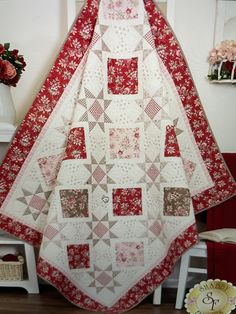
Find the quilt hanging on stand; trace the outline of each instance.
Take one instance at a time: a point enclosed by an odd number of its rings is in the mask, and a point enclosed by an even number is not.
[[[15,136],[1,166],[0,189],[0,228],[40,248],[37,270],[39,275],[58,289],[66,298],[79,307],[94,311],[110,313],[121,313],[127,311],[140,302],[171,274],[174,264],[183,253],[198,241],[195,214],[222,202],[236,194],[236,185],[223,160],[209,126],[184,57],[172,31],[151,0],[88,0],[70,32],[47,78]]]

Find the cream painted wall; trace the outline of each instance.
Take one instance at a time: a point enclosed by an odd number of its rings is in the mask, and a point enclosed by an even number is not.
[[[210,84],[206,79],[208,68],[207,57],[209,52],[213,47],[216,4],[216,0],[176,0],[175,23],[175,32],[184,52],[186,57],[206,113],[210,124],[221,151],[226,152],[236,152],[236,85]]]
[[[11,48],[19,49],[19,52],[24,55],[27,65],[26,69],[21,78],[17,87],[11,89],[15,104],[17,113],[17,118],[18,122],[22,120],[35,97],[47,74],[67,34],[66,1],[64,0],[0,0],[0,43],[11,42]]]

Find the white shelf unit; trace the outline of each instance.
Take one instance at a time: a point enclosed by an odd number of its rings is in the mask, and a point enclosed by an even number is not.
[[[25,242],[6,234],[0,230],[0,256],[4,252],[10,247],[16,248],[24,258],[24,271],[23,280],[16,281],[0,280],[0,287],[21,287],[25,289],[30,293],[35,293],[35,294],[39,293],[38,278],[37,278],[35,258],[35,254],[33,246],[32,246]],[[3,144],[11,142],[11,140],[16,130],[16,127],[7,123],[0,122],[0,143],[4,143]]]
[[[3,143],[9,143],[11,140],[16,130],[16,128],[15,126],[8,123],[6,123],[0,122],[0,142]]]
[[[29,292],[27,293],[37,294],[39,293],[38,278],[37,280],[36,267],[34,249],[32,246],[25,242],[14,238],[4,234],[3,234],[1,235],[0,236],[0,255],[1,253],[1,247],[3,250],[3,246],[12,246],[16,247],[19,252],[24,258],[24,269],[23,280],[16,281],[0,280],[0,286],[3,287],[21,287],[27,290]]]
[[[220,80],[213,80],[209,81],[210,83],[219,84],[233,84],[231,85],[236,84],[236,79],[233,80],[227,79],[222,80],[224,79]]]

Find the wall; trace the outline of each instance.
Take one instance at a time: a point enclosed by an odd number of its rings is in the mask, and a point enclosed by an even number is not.
[[[216,7],[216,0],[175,0],[175,32],[185,54],[202,102],[210,124],[221,151],[226,152],[236,152],[236,142],[235,138],[236,130],[236,125],[235,121],[236,113],[236,85],[210,84],[206,79],[208,68],[207,58],[209,51],[213,48]]]
[[[66,36],[67,31],[66,8],[66,0],[61,0],[0,0],[0,43],[11,42],[11,47],[19,50],[20,54],[24,55],[27,65],[25,70],[16,88],[11,88],[17,112],[17,121],[20,122],[23,118],[35,97],[47,74]]]

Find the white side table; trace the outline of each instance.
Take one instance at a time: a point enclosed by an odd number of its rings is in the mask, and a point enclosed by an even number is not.
[[[16,127],[8,123],[6,123],[0,122],[0,165],[2,160],[3,159],[5,154],[7,150],[8,144],[11,140],[16,130]]]
[[[1,247],[4,245],[13,245],[19,247],[19,250],[22,256],[23,256],[26,263],[26,268],[24,272],[23,280],[15,281],[0,281],[0,286],[5,287],[20,287],[25,288],[28,292],[29,293],[35,294],[39,293],[39,289],[37,275],[36,270],[35,255],[33,246],[32,246],[25,242],[9,236],[4,234],[0,235],[0,255],[1,253]]]

